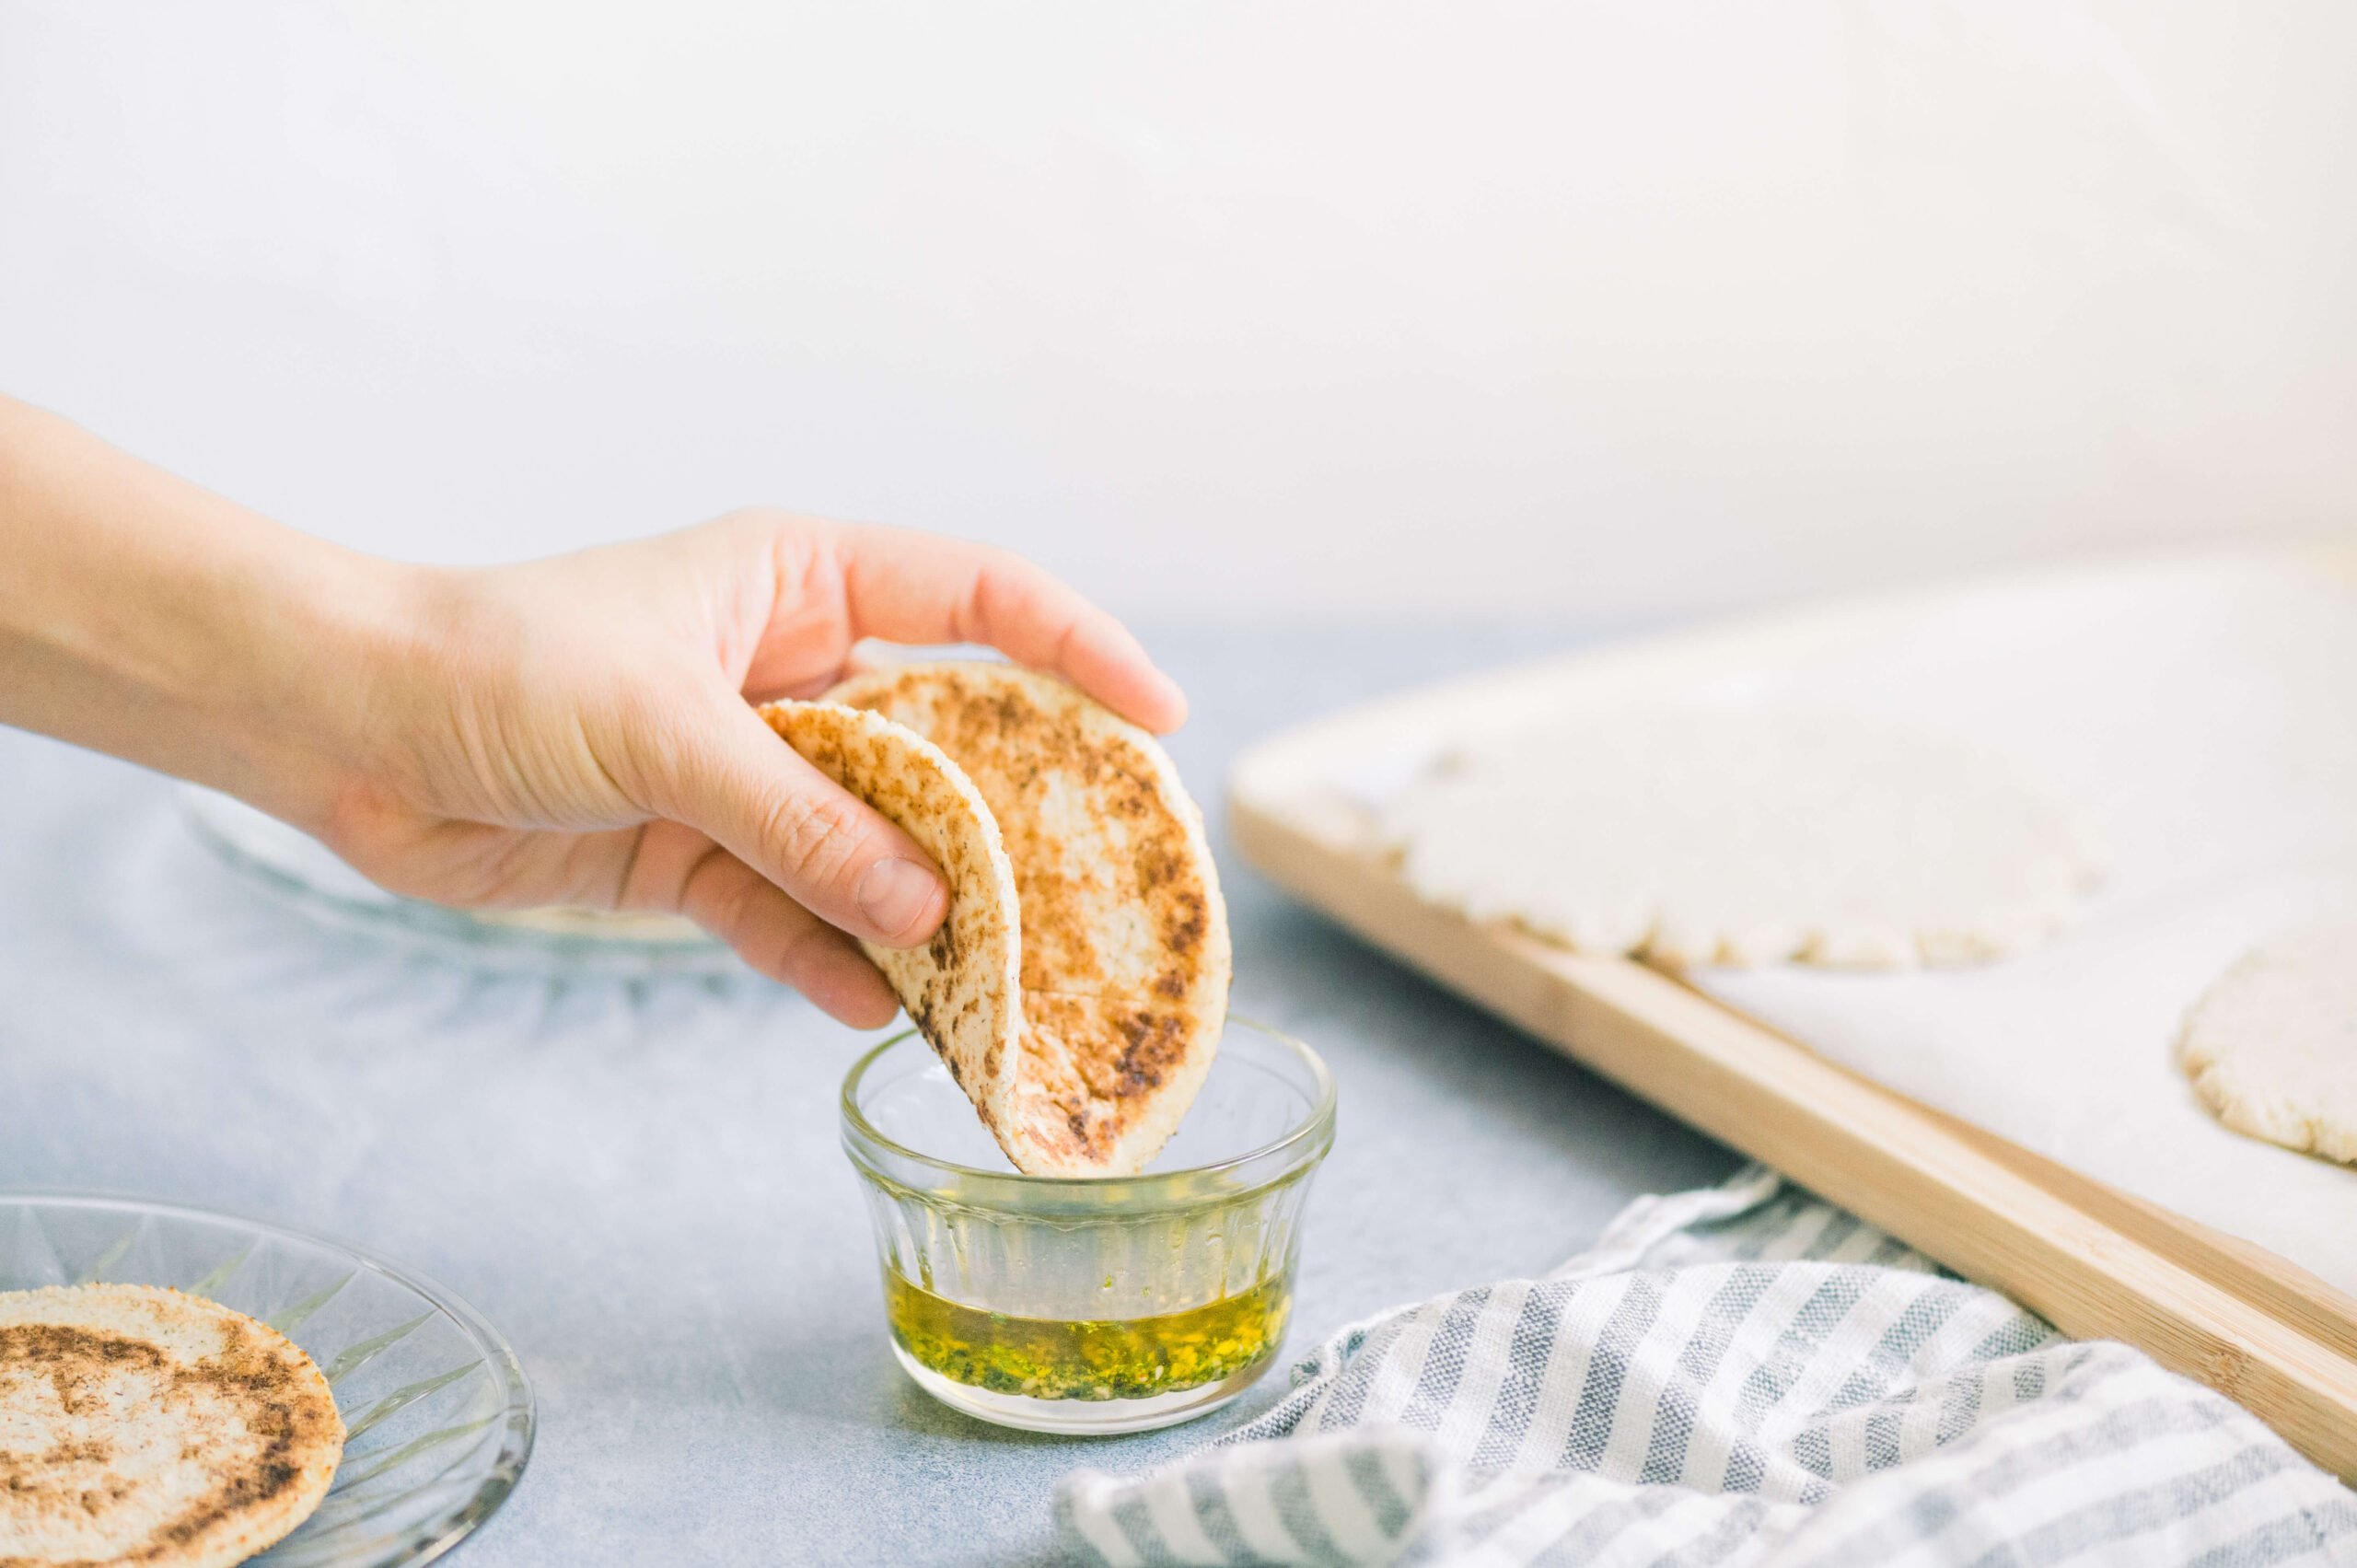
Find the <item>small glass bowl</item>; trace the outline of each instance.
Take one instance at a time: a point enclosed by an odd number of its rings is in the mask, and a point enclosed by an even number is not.
[[[1231,1016],[1213,1069],[1176,1135],[1146,1173],[1132,1178],[1045,1178],[1014,1173],[938,1057],[912,1029],[884,1041],[852,1068],[842,1095],[842,1142],[864,1179],[879,1250],[893,1350],[912,1380],[943,1403],[997,1425],[1067,1434],[1137,1432],[1189,1420],[1233,1400],[1274,1365],[1287,1322],[1308,1179],[1333,1143],[1336,1093],[1324,1063],[1301,1041]]]

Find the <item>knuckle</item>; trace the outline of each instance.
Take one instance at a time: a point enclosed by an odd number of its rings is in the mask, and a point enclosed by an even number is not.
[[[813,949],[819,940],[816,931],[790,926],[769,934],[749,959],[767,975],[798,988],[811,981],[820,965],[820,955]]]
[[[678,903],[681,912],[758,965],[757,940],[763,927],[762,913],[768,891],[764,881],[716,849],[700,859],[690,871]]]
[[[845,876],[859,858],[866,835],[847,803],[806,794],[786,794],[771,804],[762,825],[762,842],[772,863],[806,887],[830,885]]]
[[[734,508],[712,519],[704,528],[712,533],[735,540],[767,538],[790,520],[790,515],[773,505],[756,504]]]
[[[1028,563],[1013,557],[993,563],[984,572],[979,592],[983,616],[1003,634],[1038,647],[1060,649],[1078,626],[1081,607],[1057,579]]]
[[[609,695],[597,729],[612,737],[613,765],[609,769],[618,785],[642,807],[675,815],[691,793],[697,770],[707,765],[708,743],[689,705],[675,696],[685,683],[651,677],[623,685]]]
[[[977,575],[972,615],[984,640],[995,644],[1020,637],[1037,622],[1040,606],[1039,587],[1018,561],[995,556],[985,562]]]
[[[749,940],[761,927],[760,918],[765,900],[765,891],[759,879],[749,877],[734,877],[714,897],[715,922],[726,935],[737,940]]]

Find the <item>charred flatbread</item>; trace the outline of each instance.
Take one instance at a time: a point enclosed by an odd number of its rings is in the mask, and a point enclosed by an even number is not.
[[[965,772],[923,737],[874,713],[829,702],[772,703],[761,711],[771,726],[805,759],[911,835],[948,881],[949,906],[942,925],[925,946],[902,950],[865,942],[862,948],[880,969],[911,1017],[1000,1141],[1015,1156],[996,1119],[1014,1073],[1023,1013],[1018,983],[1020,931],[1015,876],[988,807]]]
[[[874,712],[928,738],[970,778],[995,823],[1012,868],[1020,922],[1020,1040],[985,1115],[1018,1169],[1049,1175],[1121,1175],[1139,1171],[1175,1131],[1211,1066],[1225,1020],[1231,961],[1226,915],[1201,815],[1167,755],[1155,738],[1058,679],[1003,663],[946,662],[897,666],[854,676],[829,693],[829,701]]]
[[[132,1562],[157,1568],[209,1568],[238,1562],[275,1543],[307,1518],[330,1488],[345,1437],[326,1377],[302,1351],[271,1328],[208,1300],[157,1287],[95,1283],[0,1294],[0,1563],[11,1568]]]

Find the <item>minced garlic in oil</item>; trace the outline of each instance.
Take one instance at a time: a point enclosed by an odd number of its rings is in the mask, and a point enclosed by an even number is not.
[[[1272,1277],[1242,1293],[1181,1312],[1132,1319],[1057,1320],[995,1313],[946,1300],[886,1270],[887,1312],[896,1340],[918,1364],[953,1381],[997,1392],[1044,1400],[1107,1400],[1154,1397],[1221,1380],[1272,1354],[1282,1339],[1291,1303],[1283,1279]]]

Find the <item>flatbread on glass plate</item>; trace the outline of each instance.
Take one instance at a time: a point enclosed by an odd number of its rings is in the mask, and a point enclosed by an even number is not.
[[[157,1568],[214,1568],[244,1561],[296,1529],[329,1493],[346,1435],[327,1378],[306,1353],[271,1327],[202,1297],[148,1284],[97,1283],[0,1293],[0,1561],[14,1565],[137,1562]]]
[[[319,1392],[318,1376],[332,1388],[340,1452],[328,1449],[319,1422],[280,1426],[285,1447],[269,1464],[292,1471],[282,1490],[249,1486],[232,1530],[192,1529],[170,1551],[221,1549],[228,1562],[258,1550],[286,1568],[400,1568],[440,1556],[491,1517],[514,1493],[529,1461],[535,1425],[532,1394],[510,1346],[465,1303],[399,1266],[342,1244],[231,1215],[107,1193],[0,1189],[0,1324],[75,1323],[100,1337],[136,1335],[158,1318],[176,1325],[192,1363],[175,1388],[203,1392],[210,1377],[251,1364],[262,1388],[276,1381],[265,1362],[286,1367],[290,1420]],[[7,1513],[31,1484],[106,1494],[105,1469],[121,1466],[48,1430],[64,1405],[55,1381],[36,1369],[28,1383],[13,1374],[32,1365],[38,1333],[0,1353],[0,1562],[51,1566],[58,1557],[29,1545],[27,1522]],[[87,1541],[63,1544],[63,1562],[117,1561]],[[333,1481],[313,1510],[304,1499],[327,1479],[316,1459],[325,1453]],[[290,1343],[319,1370],[308,1374],[277,1349]],[[213,1562],[158,1551],[148,1562]],[[145,1359],[135,1348],[115,1353],[133,1369]],[[126,1385],[122,1410],[135,1405],[139,1388]],[[294,1527],[282,1540],[263,1539],[282,1523]],[[217,1457],[235,1461],[234,1442]]]

